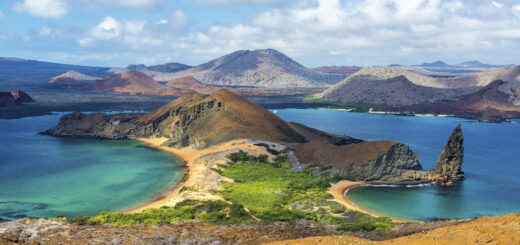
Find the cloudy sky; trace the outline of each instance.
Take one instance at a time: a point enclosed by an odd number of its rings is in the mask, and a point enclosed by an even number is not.
[[[443,60],[449,63],[457,63],[468,60],[479,60],[486,63],[501,64],[520,63],[520,0],[316,0],[138,0],[1,0],[0,5],[0,56],[25,58],[64,63],[106,66],[125,66],[132,63],[155,64],[170,62],[177,62],[196,65],[236,50],[274,48],[288,55],[304,65],[311,67],[326,65],[360,65],[417,64],[428,61]]]

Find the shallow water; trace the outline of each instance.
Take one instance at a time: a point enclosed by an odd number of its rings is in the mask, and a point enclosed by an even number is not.
[[[70,216],[83,215],[94,215],[102,211],[118,211],[134,207],[149,201],[166,191],[178,180],[184,170],[179,160],[167,153],[153,150],[136,141],[124,140],[101,140],[60,138],[36,134],[57,124],[60,115],[53,115],[0,121],[0,219],[11,219],[19,217],[50,217],[61,214]]]
[[[439,218],[467,218],[507,214],[520,211],[520,121],[514,120],[508,123],[485,123],[461,118],[445,117],[416,117],[359,113],[340,111],[308,109],[286,109],[278,111],[278,116],[286,120],[302,123],[330,133],[352,136],[366,140],[395,140],[407,144],[417,154],[424,169],[433,169],[443,146],[458,123],[462,123],[465,149],[463,168],[466,174],[466,181],[456,182],[453,187],[447,188],[436,185],[423,187],[396,188],[392,187],[362,187],[351,190],[348,194],[349,199],[366,209],[381,214],[403,219],[424,220]]]

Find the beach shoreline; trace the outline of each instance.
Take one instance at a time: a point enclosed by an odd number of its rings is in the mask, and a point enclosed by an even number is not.
[[[201,190],[195,193],[188,193],[190,197],[200,200],[224,200],[219,196],[214,195],[210,192],[215,189],[218,184],[221,180],[232,181],[213,172],[208,165],[208,161],[203,159],[211,155],[214,159],[212,165],[226,161],[222,159],[214,158],[218,155],[222,155],[226,152],[239,150],[254,151],[262,150],[262,148],[255,146],[250,140],[236,140],[213,146],[201,150],[193,149],[187,147],[181,148],[176,148],[161,146],[168,138],[130,138],[134,140],[147,144],[149,146],[171,154],[184,163],[184,172],[181,178],[171,187],[169,191],[162,193],[156,198],[139,206],[123,210],[122,213],[137,213],[149,208],[159,208],[163,206],[174,206],[176,203],[189,198],[184,192],[180,192],[183,187],[199,187]],[[344,205],[349,209],[361,212],[376,217],[382,217],[382,215],[369,211],[349,200],[346,194],[351,189],[369,184],[361,181],[354,181],[342,180],[332,184],[328,191],[333,197],[335,201]],[[395,222],[410,222],[410,220],[391,218]],[[218,179],[210,175],[215,175],[219,177]]]
[[[127,209],[123,210],[122,213],[133,213],[140,212],[148,208],[160,208],[159,205],[164,202],[168,199],[175,196],[175,193],[179,192],[183,185],[189,177],[189,168],[187,165],[186,159],[183,158],[179,155],[172,151],[166,149],[166,147],[161,146],[164,141],[159,138],[135,138],[131,137],[130,140],[138,141],[158,150],[169,153],[179,160],[184,167],[184,170],[181,177],[169,188],[169,190],[161,193],[153,199],[143,204]]]
[[[159,150],[170,153],[183,162],[185,167],[185,173],[171,189],[171,191],[164,193],[157,198],[139,206],[121,211],[124,213],[137,213],[149,208],[160,208],[163,206],[175,206],[176,203],[188,199],[199,200],[203,201],[210,200],[225,200],[220,196],[213,193],[221,188],[218,183],[222,181],[232,182],[232,180],[220,175],[211,169],[220,164],[225,164],[228,160],[224,155],[241,150],[254,155],[264,154],[268,154],[264,147],[254,145],[256,141],[244,139],[233,140],[220,144],[211,146],[204,149],[193,149],[188,147],[176,148],[161,145],[169,139],[165,138],[131,138],[131,140],[139,141]],[[189,187],[182,191],[183,187]]]
[[[364,213],[376,217],[382,217],[384,216],[368,210],[356,204],[347,197],[347,192],[355,188],[368,184],[362,181],[356,181],[342,180],[338,182],[333,184],[332,183],[329,189],[329,193],[333,195],[335,201],[340,203],[344,205],[349,209]],[[407,220],[390,217],[394,222],[398,222],[402,223],[411,222],[411,220]],[[420,222],[419,220],[415,222]]]

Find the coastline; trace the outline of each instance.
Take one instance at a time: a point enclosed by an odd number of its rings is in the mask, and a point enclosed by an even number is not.
[[[185,168],[183,172],[181,177],[170,187],[168,191],[161,193],[155,198],[145,203],[135,207],[128,209],[123,210],[122,213],[133,213],[140,212],[148,208],[160,208],[162,204],[166,202],[166,200],[175,196],[175,193],[178,193],[187,179],[189,178],[189,169],[186,160],[179,155],[174,152],[168,150],[160,144],[165,142],[158,138],[148,138],[150,139],[142,138],[133,138],[133,137],[129,140],[135,140],[144,143],[148,146],[171,154],[182,162]]]
[[[133,213],[140,212],[149,208],[159,208],[163,206],[174,206],[179,202],[187,199],[202,200],[200,201],[211,200],[224,200],[222,197],[214,194],[215,191],[221,189],[218,182],[225,181],[231,182],[234,180],[221,176],[211,169],[218,164],[222,164],[227,162],[226,154],[240,150],[256,155],[261,154],[268,154],[264,148],[253,144],[255,142],[251,140],[243,139],[229,141],[218,145],[214,145],[204,149],[193,149],[188,147],[180,148],[176,148],[161,146],[168,138],[130,138],[133,140],[137,140],[157,149],[172,154],[177,158],[184,162],[185,168],[184,176],[173,186],[170,192],[164,193],[156,199],[136,207],[121,211],[124,213]],[[181,191],[182,187],[191,187],[186,190]]]
[[[367,184],[367,183],[360,181],[356,181],[342,180],[334,184],[333,183],[329,189],[329,193],[333,195],[334,200],[344,205],[349,209],[361,212],[376,217],[382,217],[383,215],[378,214],[363,208],[359,206],[350,200],[348,198],[346,194],[350,190],[357,187]],[[412,220],[407,220],[390,217],[393,222],[397,222],[404,223],[409,222]],[[414,222],[420,222],[419,220]]]
[[[137,213],[149,208],[159,208],[163,206],[174,206],[176,203],[189,198],[200,200],[223,200],[223,198],[212,193],[214,190],[218,189],[218,184],[221,180],[228,181],[233,181],[215,173],[211,169],[212,166],[226,161],[222,156],[231,151],[237,151],[241,149],[245,151],[261,151],[265,149],[254,145],[250,140],[234,140],[218,145],[213,146],[200,150],[192,149],[187,147],[181,148],[176,148],[161,146],[168,138],[131,138],[131,140],[139,141],[159,150],[170,153],[184,163],[185,169],[183,175],[172,187],[170,191],[161,194],[156,198],[139,206],[121,211],[124,213]],[[331,185],[328,192],[333,195],[333,200],[344,205],[349,209],[361,212],[376,217],[384,216],[365,209],[359,206],[347,198],[346,193],[352,189],[367,184],[361,181],[353,181],[343,180]],[[198,191],[188,191],[180,192],[181,188],[188,187],[198,187]],[[392,221],[401,223],[410,222],[410,220],[399,219],[391,217]],[[210,163],[206,160],[211,160],[215,162]]]

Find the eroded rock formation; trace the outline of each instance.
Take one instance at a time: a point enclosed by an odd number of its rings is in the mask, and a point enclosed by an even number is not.
[[[436,179],[440,178],[443,179],[464,179],[464,173],[462,170],[462,165],[464,154],[463,138],[462,131],[460,123],[455,129],[442,150],[437,163],[436,168],[433,172],[433,178]]]

